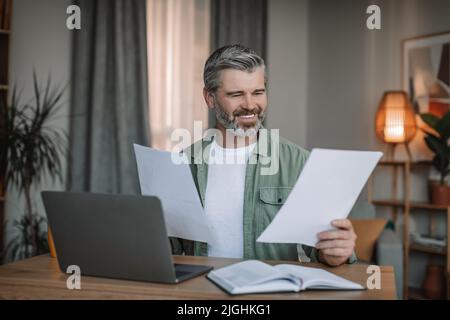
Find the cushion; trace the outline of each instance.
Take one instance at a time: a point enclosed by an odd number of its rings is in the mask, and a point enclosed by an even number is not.
[[[387,222],[387,219],[350,219],[353,225],[354,231],[356,233],[357,237],[355,248],[356,257],[360,260],[367,261],[371,261],[373,256],[374,247]]]

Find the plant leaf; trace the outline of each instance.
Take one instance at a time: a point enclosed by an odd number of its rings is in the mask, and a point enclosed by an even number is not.
[[[438,121],[435,127],[435,130],[440,134],[441,138],[445,140],[449,139],[450,135],[450,111],[449,111]]]
[[[430,134],[424,138],[426,143],[428,147],[440,157],[445,158],[449,156],[448,149],[446,141],[442,141],[440,138]]]
[[[436,128],[437,123],[439,122],[439,118],[433,114],[431,113],[424,113],[420,114],[421,119],[429,126],[435,130],[437,131]]]

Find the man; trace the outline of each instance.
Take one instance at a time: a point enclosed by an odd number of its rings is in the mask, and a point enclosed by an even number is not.
[[[337,220],[330,222],[336,229],[318,234],[318,241],[315,248],[300,244],[271,244],[255,242],[258,237],[270,223],[290,193],[308,157],[308,151],[280,137],[273,148],[274,134],[265,134],[266,152],[259,148],[262,137],[262,125],[267,109],[267,99],[265,65],[263,59],[250,49],[239,45],[229,45],[217,50],[207,59],[204,70],[204,97],[207,105],[216,115],[218,133],[211,139],[204,139],[193,144],[186,152],[190,158],[193,177],[206,214],[211,223],[216,241],[209,244],[170,238],[174,254],[186,254],[253,259],[293,260],[321,262],[331,266],[336,266],[346,263],[353,263],[356,259],[353,252],[356,238],[351,222],[347,219]],[[272,174],[261,174],[261,169],[277,151],[278,169]]]

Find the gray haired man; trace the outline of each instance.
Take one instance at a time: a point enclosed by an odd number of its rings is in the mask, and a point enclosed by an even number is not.
[[[203,243],[171,238],[172,249],[175,254],[183,254],[250,259],[295,260],[321,262],[331,266],[335,266],[356,261],[354,250],[356,237],[351,222],[347,219],[331,221],[331,225],[338,229],[317,234],[318,241],[315,247],[298,244],[277,244],[257,243],[256,239],[270,223],[290,193],[308,157],[308,151],[282,138],[277,136],[277,152],[278,170],[270,175],[261,175],[261,169],[271,157],[274,150],[272,142],[274,138],[271,132],[263,136],[267,145],[263,153],[259,141],[262,136],[262,124],[267,110],[266,73],[264,60],[250,49],[240,45],[228,45],[217,50],[207,59],[204,70],[204,87],[203,94],[208,108],[214,111],[217,120],[216,127],[219,134],[212,139],[204,139],[193,144],[186,152],[191,159],[191,171],[203,206],[212,226],[215,239],[214,243]],[[207,150],[207,161],[197,161],[204,158],[201,150]],[[239,158],[245,161],[233,161]]]

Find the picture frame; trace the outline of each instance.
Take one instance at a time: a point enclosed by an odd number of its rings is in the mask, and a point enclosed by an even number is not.
[[[450,31],[446,31],[405,39],[401,41],[401,70],[402,88],[407,93],[416,116],[416,121],[418,129],[414,138],[409,144],[411,152],[415,161],[430,161],[433,155],[424,142],[425,132],[428,127],[421,119],[419,114],[429,112],[441,116],[450,110]],[[434,177],[433,169],[429,176]]]
[[[430,112],[440,117],[450,109],[450,31],[446,31],[402,40],[402,83],[403,89],[407,92],[416,113]]]

